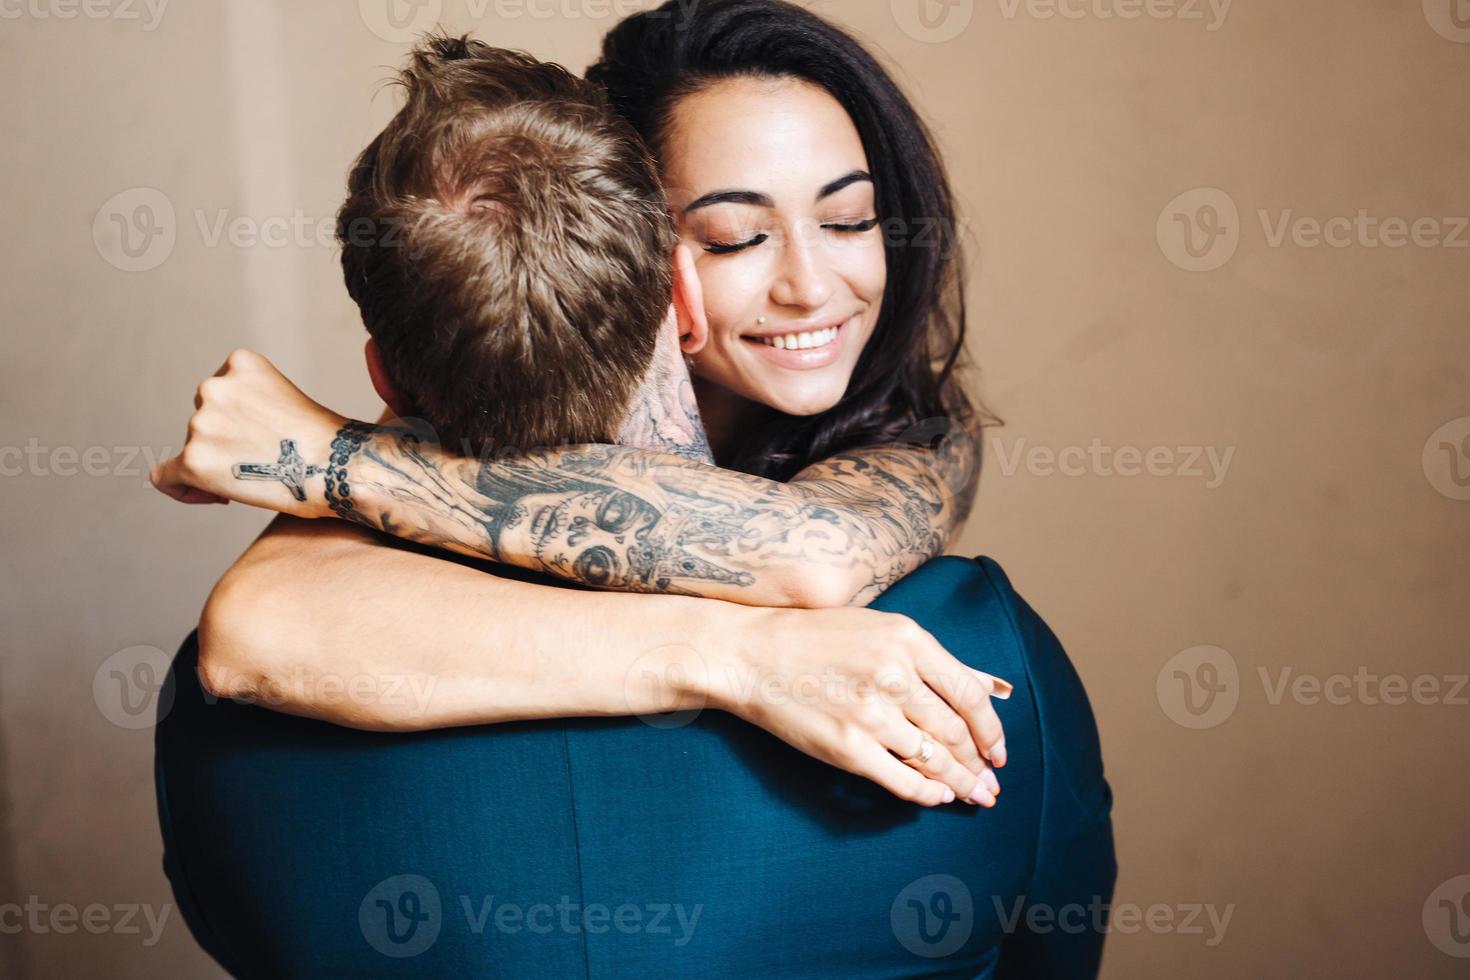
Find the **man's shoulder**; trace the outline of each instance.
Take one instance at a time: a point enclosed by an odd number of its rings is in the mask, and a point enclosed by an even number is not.
[[[1025,654],[1053,636],[1046,622],[1019,593],[1000,564],[988,556],[967,557],[947,555],[934,558],[895,584],[870,605],[876,610],[909,616],[949,646],[983,642],[987,645],[1001,644]]]
[[[986,556],[970,558],[953,555],[943,555],[932,559],[896,583],[870,605],[874,609],[908,615],[925,614],[961,613],[969,617],[994,617],[998,627],[1010,621],[1013,628],[1017,605],[1017,596],[1007,575],[998,563]]]

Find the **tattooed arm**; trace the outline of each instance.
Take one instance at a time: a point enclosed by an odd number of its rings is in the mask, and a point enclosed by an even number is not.
[[[974,466],[957,451],[902,444],[842,454],[810,468],[786,484],[649,451],[618,446],[579,446],[484,461],[457,458],[401,429],[353,425],[338,438],[336,486],[344,473],[350,485],[350,505],[337,501],[334,513],[408,540],[537,570],[596,587],[697,595],[760,605],[863,605],[946,546],[969,504],[970,490],[950,491],[951,476]]]
[[[718,468],[685,455],[624,446],[579,446],[480,460],[457,457],[403,429],[347,421],[312,403],[261,357],[236,354],[221,375],[205,383],[183,456],[166,464],[157,484],[168,493],[185,487],[302,516],[338,515],[417,543],[524,567],[600,588],[721,598],[751,605],[820,606],[867,603],[908,572],[943,551],[968,513],[978,472],[978,442],[970,430],[951,431],[931,449],[943,426],[916,430],[914,444],[900,443],[839,454],[782,483]],[[281,446],[276,463],[262,462],[264,448]]]

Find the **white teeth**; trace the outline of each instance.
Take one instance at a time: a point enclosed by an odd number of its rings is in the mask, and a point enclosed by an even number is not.
[[[757,338],[761,343],[783,350],[810,349],[824,347],[837,339],[839,329],[834,327],[821,330],[770,337]]]

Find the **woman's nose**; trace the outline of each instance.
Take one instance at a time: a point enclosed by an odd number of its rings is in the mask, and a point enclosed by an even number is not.
[[[832,295],[832,271],[822,259],[821,243],[811,229],[799,229],[788,238],[783,250],[781,264],[771,291],[771,298],[776,304],[814,310],[824,306]]]

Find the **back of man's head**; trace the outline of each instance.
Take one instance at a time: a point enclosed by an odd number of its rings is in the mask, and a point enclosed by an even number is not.
[[[337,225],[346,282],[397,392],[449,444],[472,451],[611,441],[653,356],[658,332],[670,304],[674,231],[653,162],[637,136],[608,105],[600,89],[558,66],[470,39],[438,36],[417,47],[399,78],[406,104],[356,161]]]

